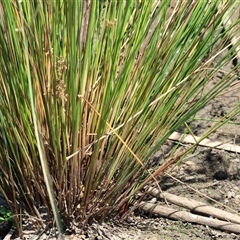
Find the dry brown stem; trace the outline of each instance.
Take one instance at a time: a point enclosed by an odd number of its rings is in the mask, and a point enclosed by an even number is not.
[[[239,234],[240,232],[240,224],[237,224],[229,222],[211,218],[212,217],[206,217],[195,214],[185,211],[181,211],[167,207],[162,206],[155,204],[142,202],[140,205],[140,209],[144,210],[144,211],[152,213],[157,215],[175,220],[179,220],[181,221],[195,223],[203,225],[206,225],[217,229]]]

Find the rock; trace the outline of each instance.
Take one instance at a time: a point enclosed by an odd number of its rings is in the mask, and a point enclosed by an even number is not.
[[[220,170],[216,172],[215,173],[213,176],[214,179],[219,180],[226,180],[228,177],[228,173],[227,172],[223,170]]]
[[[213,199],[217,201],[221,201],[224,197],[222,193],[218,190],[211,189],[208,193],[208,196]]]
[[[228,199],[233,198],[237,195],[233,192],[231,191],[230,191],[228,192],[227,193],[227,197]]]

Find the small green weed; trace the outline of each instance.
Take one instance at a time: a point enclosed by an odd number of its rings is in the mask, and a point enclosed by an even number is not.
[[[10,221],[8,222],[12,222],[14,225],[14,220],[11,210],[6,208],[2,206],[0,206],[0,223]],[[15,227],[17,226],[13,225],[15,229]]]

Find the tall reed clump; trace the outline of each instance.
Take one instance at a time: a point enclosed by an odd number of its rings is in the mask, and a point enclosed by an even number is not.
[[[211,88],[205,88],[224,65],[232,60],[235,48],[239,47],[239,40],[230,49],[229,38],[237,30],[237,23],[229,24],[224,32],[222,23],[227,20],[235,6],[234,1],[177,1],[171,10],[169,1],[143,1],[139,0],[125,1],[92,1],[16,1],[1,1],[0,8],[0,57],[0,191],[6,198],[10,206],[18,228],[21,229],[21,216],[26,213],[35,218],[37,223],[43,224],[39,210],[39,206],[44,206],[50,218],[54,217],[61,232],[61,221],[66,226],[73,222],[84,225],[92,219],[103,220],[117,212],[148,179],[156,175],[157,168],[147,169],[148,162],[153,153],[164,143],[171,133],[180,127],[212,99],[224,90],[237,78],[236,74],[237,66],[228,73]]]

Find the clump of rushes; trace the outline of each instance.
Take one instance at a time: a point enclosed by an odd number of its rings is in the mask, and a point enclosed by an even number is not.
[[[237,66],[217,81],[213,88],[205,87],[214,78],[221,68],[232,60],[235,49],[239,47],[239,41],[229,48],[229,36],[233,36],[238,26],[236,22],[227,25],[222,32],[223,25],[227,20],[235,6],[235,1],[178,1],[170,8],[171,1],[143,1],[139,0],[125,1],[75,1],[63,0],[61,1],[2,1],[0,5],[0,153],[0,191],[7,200],[21,235],[21,213],[27,214],[39,224],[43,224],[38,208],[43,205],[48,213],[49,221],[55,219],[60,232],[62,232],[62,223],[68,227],[73,221],[81,226],[93,219],[100,221],[117,214],[124,203],[129,202],[131,196],[153,177],[158,169],[146,167],[151,156],[166,140],[172,133],[190,119],[206,104],[225,89],[237,78],[236,73]],[[231,114],[236,114],[238,107]]]

